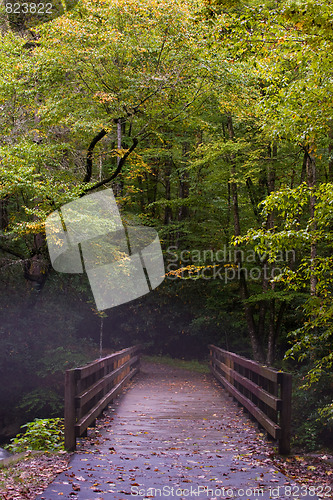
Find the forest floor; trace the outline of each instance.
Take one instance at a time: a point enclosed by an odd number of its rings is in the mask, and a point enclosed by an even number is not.
[[[38,494],[42,493],[58,474],[68,469],[71,456],[71,454],[65,452],[55,453],[49,453],[49,452],[34,454],[27,452],[25,456],[3,467],[0,461],[0,500],[22,500],[24,499],[31,500],[35,499]]]
[[[77,454],[59,453],[28,454],[17,462],[0,469],[0,500],[33,500],[37,498],[81,498],[90,489],[95,498],[121,498],[109,493],[101,496],[105,487],[117,488],[119,483],[122,492],[127,496],[131,485],[140,485],[145,481],[140,475],[141,469],[158,471],[154,474],[166,480],[170,469],[176,477],[180,472],[183,483],[194,483],[199,478],[203,482],[210,477],[204,470],[213,471],[212,466],[216,468],[212,477],[219,478],[218,484],[229,479],[233,481],[239,474],[244,484],[244,478],[249,478],[253,471],[263,471],[262,480],[266,477],[267,484],[273,487],[278,484],[298,484],[303,486],[312,497],[323,499],[333,499],[333,457],[330,453],[278,455],[274,446],[256,427],[228,397],[218,402],[215,396],[222,390],[208,375],[202,374],[197,378],[189,372],[163,367],[154,374],[153,381],[142,379],[131,384],[98,421],[96,427],[89,429],[88,437],[78,440]],[[150,459],[149,467],[130,467],[137,472],[129,474],[128,480],[124,471],[124,465],[130,458],[135,465],[135,457],[142,456],[145,464]],[[217,391],[206,408],[200,401],[213,382]],[[102,472],[104,465],[103,459],[107,461],[108,477],[97,486],[95,470]],[[143,397],[138,397],[133,401],[135,391],[131,391],[131,386],[141,389]],[[154,397],[158,399],[154,414],[150,408]],[[183,414],[179,415],[179,399],[184,401]],[[150,385],[151,394],[147,397],[147,381]],[[219,438],[220,451],[216,453],[215,447]],[[167,399],[162,393],[163,384],[167,394]],[[173,467],[175,457],[178,462],[177,468]],[[86,471],[89,461],[92,466]],[[180,480],[172,476],[171,481]],[[283,483],[277,483],[278,476]],[[299,490],[300,498],[305,496]],[[185,426],[187,434],[182,434]]]

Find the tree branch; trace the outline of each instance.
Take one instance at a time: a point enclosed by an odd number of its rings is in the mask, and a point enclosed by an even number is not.
[[[133,138],[133,142],[132,146],[128,149],[124,155],[120,160],[118,165],[114,173],[109,177],[85,189],[84,191],[81,195],[81,197],[88,192],[98,188],[108,183],[118,176],[125,162],[129,156],[133,151],[135,149],[139,142],[137,138]]]
[[[84,180],[85,183],[89,182],[91,178],[92,172],[93,151],[95,146],[107,133],[105,129],[102,129],[94,138],[91,142],[88,148],[87,156],[86,161],[86,174]]]
[[[7,253],[20,259],[20,260],[24,260],[28,258],[27,257],[22,255],[18,253],[13,250],[6,248],[1,245],[0,246],[0,251]],[[31,254],[30,258],[32,256]]]

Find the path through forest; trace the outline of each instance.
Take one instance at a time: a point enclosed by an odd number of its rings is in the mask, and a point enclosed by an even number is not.
[[[44,493],[37,498],[41,500],[51,500],[68,498],[116,500],[157,498],[183,499],[187,498],[208,499],[265,499],[313,499],[318,497],[307,494],[306,485],[297,485],[274,468],[269,457],[272,452],[272,445],[243,412],[223,390],[210,374],[203,374],[159,364],[142,364],[141,372],[131,384],[107,410],[94,429],[89,430],[88,437],[80,439],[68,471],[60,474]]]

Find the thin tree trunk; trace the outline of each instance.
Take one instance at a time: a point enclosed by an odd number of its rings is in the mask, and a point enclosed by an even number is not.
[[[223,231],[225,235],[225,244],[229,244],[230,238],[230,233],[231,213],[232,209],[231,204],[231,192],[230,181],[228,181],[228,185],[227,186],[228,190],[227,205],[227,211],[225,228],[223,228]]]
[[[179,198],[182,200],[186,200],[184,199],[188,198],[189,193],[188,178],[188,173],[183,171],[179,173]],[[184,204],[185,205],[181,204],[179,208],[178,215],[178,219],[179,221],[183,221],[188,215],[188,207]]]
[[[7,205],[8,205],[8,197],[3,198],[5,199],[0,199],[0,230],[4,230],[8,227],[9,221]]]
[[[258,209],[258,201],[255,196],[253,183],[251,179],[247,177],[246,181],[246,185],[251,203],[254,214],[256,219],[259,224],[260,222],[260,217]]]
[[[143,186],[142,177],[139,175],[137,179],[138,181],[138,186],[140,191],[139,200],[140,206],[140,210],[143,214],[145,210],[145,204],[144,191]]]
[[[179,172],[179,199],[184,200],[188,197],[189,193],[188,178],[188,173],[183,170]],[[178,211],[178,221],[181,222],[188,216],[188,207],[184,204],[180,204]],[[179,229],[177,232],[176,245],[178,248],[180,245],[182,240],[185,234],[183,230]]]
[[[276,314],[276,305],[273,299],[270,304],[270,317],[269,330],[268,345],[266,362],[268,365],[272,365],[275,357],[276,343],[281,327],[284,314],[287,306],[286,302],[282,302],[276,319],[275,320]]]
[[[276,337],[275,332],[275,299],[270,299],[269,304],[268,334],[266,362],[269,366],[273,363],[275,348]],[[275,190],[275,181],[276,175],[274,162],[277,156],[277,146],[273,143],[273,147],[269,146],[269,153],[273,163],[269,165],[268,170],[267,177],[268,195]],[[268,216],[266,222],[266,228],[268,231],[274,228],[274,214],[272,211]],[[271,291],[274,291],[275,286],[274,282],[270,283],[270,287]],[[274,272],[274,263],[271,270]],[[266,279],[266,287],[268,284],[267,277]]]
[[[178,170],[179,186],[179,196],[180,200],[185,200],[189,195],[189,190],[188,171],[183,169]],[[178,211],[178,221],[183,221],[188,215],[188,208],[185,204],[181,204]],[[189,142],[185,141],[182,148],[182,153],[183,163],[187,162],[187,155],[190,149]]]
[[[276,338],[275,331],[275,300],[271,298],[269,306],[269,317],[268,336],[267,351],[266,362],[269,366],[273,363],[275,350],[275,342]]]
[[[29,295],[27,301],[26,311],[32,312],[37,302],[39,295],[45,284],[49,273],[49,264],[43,256],[42,251],[43,247],[45,244],[45,236],[43,233],[34,234],[34,251],[35,255],[24,263],[24,276],[29,288]]]
[[[170,179],[171,173],[171,168],[169,165],[165,170],[164,175],[165,193],[165,197],[167,201],[167,205],[165,206],[164,217],[164,225],[167,225],[171,223],[172,219],[172,212],[171,208],[168,203],[171,199],[171,183]]]
[[[120,117],[117,121],[117,150],[121,150],[122,148],[123,127],[122,120]],[[120,174],[114,185],[115,189],[115,192],[116,196],[122,196],[123,194],[123,188],[124,184]],[[121,157],[117,155],[117,167],[118,169],[120,163]]]
[[[332,127],[329,133],[329,143],[328,150],[329,154],[328,173],[328,180],[329,182],[333,182],[333,127]]]
[[[304,181],[305,183],[307,168],[307,158],[308,156],[307,152],[305,152],[303,158],[302,168],[301,170],[300,183],[301,185]]]
[[[263,362],[263,354],[262,347],[259,341],[252,308],[246,301],[249,297],[245,275],[242,266],[242,259],[241,254],[236,245],[235,258],[235,262],[239,271],[240,289],[240,294],[244,305],[244,309],[252,350],[253,356],[256,361]],[[235,182],[236,168],[235,157],[231,157],[231,190],[232,208],[234,224],[234,232],[235,236],[241,236],[241,231],[238,200],[238,190],[236,180]],[[235,138],[231,114],[227,118],[227,126],[229,137],[229,139],[234,140]]]
[[[317,250],[316,237],[312,235],[310,251],[310,256],[311,262],[310,293],[314,297],[316,294],[317,282],[317,278],[315,275],[315,262],[317,254]],[[307,183],[310,188],[314,188],[316,184],[316,164],[314,155],[308,150],[306,166],[307,168]],[[310,216],[312,220],[311,231],[315,232],[317,228],[315,217],[316,197],[313,192],[310,196]]]

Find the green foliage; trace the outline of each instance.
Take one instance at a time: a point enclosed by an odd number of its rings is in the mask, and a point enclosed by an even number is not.
[[[45,414],[43,415],[54,416],[59,415],[63,409],[63,400],[62,396],[53,390],[49,388],[38,388],[24,395],[17,406],[17,409],[23,411],[28,414],[36,415]]]
[[[17,453],[29,450],[56,451],[64,450],[64,424],[63,419],[59,418],[53,419],[37,419],[20,427],[22,428],[26,428],[26,432],[23,434],[19,434],[11,440],[11,444],[6,446],[6,449],[14,453]]]
[[[209,373],[210,371],[207,363],[200,362],[196,360],[187,361],[182,359],[172,358],[168,356],[149,356],[145,355],[147,356],[143,356],[143,360],[150,362],[155,363],[165,364],[171,366],[201,373]]]
[[[292,440],[292,445],[297,447],[300,449],[304,449],[308,451],[316,451],[320,446],[320,437],[319,439],[320,428],[316,420],[315,415],[308,412],[306,414],[306,421],[303,421],[298,427]]]
[[[45,378],[58,372],[64,373],[66,370],[86,364],[88,360],[87,353],[89,348],[94,346],[87,338],[79,346],[63,345],[46,350],[44,354],[39,361],[39,369],[37,373],[40,377]]]
[[[318,410],[319,417],[318,420],[319,423],[330,430],[333,431],[333,403],[331,403]]]
[[[307,376],[307,365],[303,365],[298,372],[293,374],[293,431],[293,444],[299,448],[311,451],[316,450],[323,446],[331,447],[333,440],[331,390],[330,376],[322,377],[320,383],[314,383],[304,391],[304,383]]]

